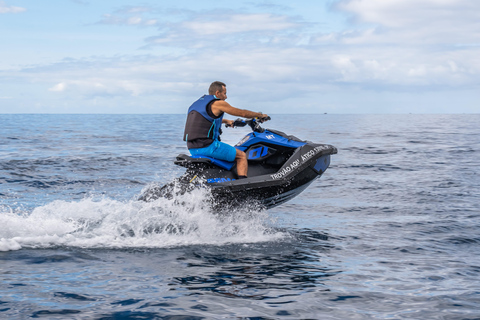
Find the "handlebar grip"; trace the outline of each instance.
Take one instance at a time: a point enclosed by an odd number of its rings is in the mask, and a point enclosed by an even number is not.
[[[267,117],[260,117],[258,118],[259,122],[263,123],[263,122],[267,121],[272,119],[271,118],[270,116],[265,116]]]
[[[242,119],[239,118],[235,120],[233,124],[233,127],[243,127],[247,125],[246,121]]]

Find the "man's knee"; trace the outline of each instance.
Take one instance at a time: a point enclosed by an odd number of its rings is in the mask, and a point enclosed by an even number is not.
[[[247,159],[246,154],[246,153],[242,151],[237,149],[237,151],[236,158],[240,160],[245,160]]]

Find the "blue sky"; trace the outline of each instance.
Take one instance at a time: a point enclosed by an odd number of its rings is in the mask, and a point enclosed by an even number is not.
[[[480,113],[480,0],[355,0],[240,1],[58,0],[0,0],[0,113],[183,113],[192,102],[204,93],[212,81],[219,80],[227,83],[228,102],[237,107],[271,113]]]

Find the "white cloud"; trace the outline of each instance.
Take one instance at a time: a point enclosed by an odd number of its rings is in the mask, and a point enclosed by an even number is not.
[[[357,22],[378,25],[374,30],[370,29],[361,36],[353,40],[357,42],[376,42],[380,43],[395,42],[401,44],[408,44],[415,43],[420,44],[473,43],[480,44],[480,1],[470,0],[391,0],[387,1],[379,0],[341,0],[336,7],[353,15],[353,20]]]
[[[138,26],[154,26],[158,24],[158,20],[152,17],[152,12],[156,12],[155,8],[143,6],[141,7],[136,7],[128,6],[130,7],[125,7],[116,11],[112,14],[104,14],[102,19],[97,23],[102,24],[123,25]]]
[[[49,91],[56,92],[61,92],[65,91],[65,90],[67,86],[65,82],[61,82],[48,89]]]
[[[136,17],[131,17],[127,19],[127,24],[132,25],[137,25],[142,23],[142,19],[141,17],[135,16]]]
[[[173,22],[159,23],[160,34],[147,38],[147,48],[158,45],[189,50],[206,50],[220,47],[227,50],[235,50],[239,47],[258,47],[280,46],[285,41],[287,47],[300,42],[304,39],[300,32],[304,25],[290,16],[284,15],[239,13],[229,12],[220,14],[216,11],[191,15],[186,19]]]
[[[122,16],[110,14],[105,14],[102,20],[98,23],[102,24],[123,25],[147,26],[154,26],[159,22],[155,19],[151,19],[145,18],[142,17],[137,15],[133,16]]]
[[[5,13],[18,13],[26,11],[26,9],[22,7],[11,6],[7,5],[4,1],[0,1],[0,14]]]
[[[426,24],[439,21],[444,23],[455,22],[461,22],[466,19],[472,22],[472,18],[478,18],[478,11],[480,4],[474,0],[391,0],[387,1],[381,0],[345,0],[339,2],[339,7],[343,10],[353,13],[359,21],[371,23],[376,23],[390,27],[404,27],[413,25]]]
[[[144,21],[144,25],[149,26],[153,26],[157,24],[158,24],[158,20],[154,19],[149,19]]]
[[[183,28],[201,35],[218,35],[248,32],[280,31],[297,27],[298,25],[290,21],[289,17],[285,16],[278,16],[270,14],[232,14],[218,17],[219,18],[214,19],[210,16],[200,19],[198,18],[192,21],[187,21],[182,23]]]
[[[119,12],[132,13],[136,14],[145,12],[149,12],[153,10],[151,7],[141,6],[133,6],[131,7],[127,7],[118,11]]]
[[[58,83],[48,89],[52,92],[89,97],[98,96],[112,96],[135,97],[153,95],[175,96],[181,94],[190,94],[182,90],[198,90],[199,83],[207,83],[213,79],[226,79],[241,87],[250,88],[254,87],[263,92],[254,98],[269,101],[278,101],[288,96],[303,94],[311,90],[321,92],[328,86],[340,87],[353,84],[358,87],[370,90],[380,90],[402,91],[406,88],[417,90],[422,87],[429,91],[438,86],[443,87],[460,88],[470,85],[478,85],[480,70],[480,55],[471,52],[467,55],[461,51],[450,53],[447,61],[443,54],[432,55],[427,52],[422,53],[412,48],[385,50],[377,54],[373,48],[365,48],[350,52],[336,48],[322,49],[306,47],[276,48],[243,48],[237,47],[236,50],[202,50],[190,55],[176,57],[156,56],[143,56],[131,57],[127,60],[119,59],[102,59],[87,62],[79,60],[52,66],[46,69],[29,70],[30,81],[51,83],[52,79],[59,79]],[[392,59],[396,54],[403,57]]]

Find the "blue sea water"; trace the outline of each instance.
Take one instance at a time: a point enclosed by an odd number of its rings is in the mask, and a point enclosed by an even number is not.
[[[135,200],[148,185],[166,183],[182,173],[184,169],[173,164],[174,156],[186,151],[182,136],[184,115],[0,115],[0,319],[42,318],[47,319],[480,319],[480,115],[328,115],[272,115],[273,120],[263,125],[307,140],[335,145],[340,152],[331,158],[331,166],[323,176],[292,201],[267,211],[259,211],[243,208],[219,215],[204,205],[206,190],[199,190],[176,199],[160,199],[149,204]],[[234,145],[247,132],[247,128],[224,129],[223,140]]]

